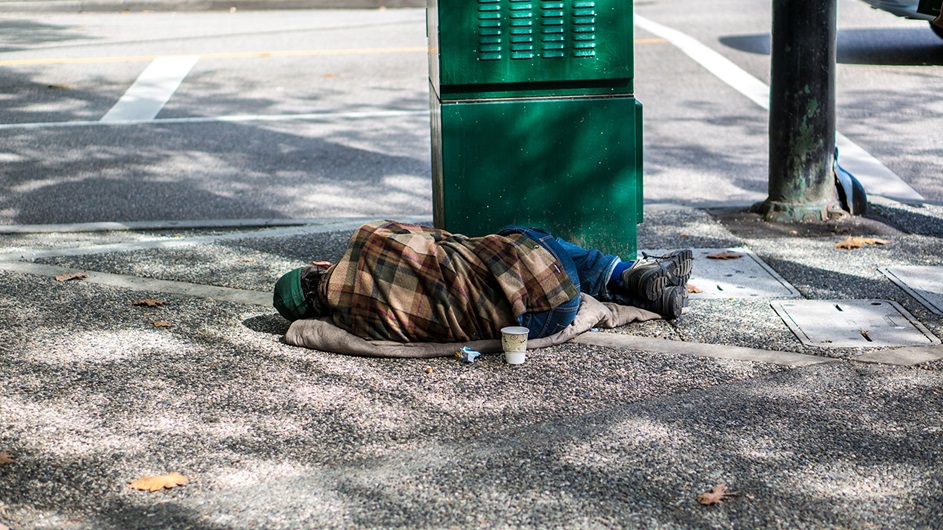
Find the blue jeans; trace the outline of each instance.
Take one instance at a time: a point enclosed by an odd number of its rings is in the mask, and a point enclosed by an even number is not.
[[[567,241],[554,237],[544,230],[513,225],[504,228],[497,233],[501,235],[520,233],[531,239],[548,251],[563,265],[564,270],[574,285],[580,291],[602,300],[608,300],[609,296],[606,286],[614,268],[622,260],[617,256],[604,254],[597,250],[587,250]],[[570,300],[551,310],[533,313],[526,313],[520,317],[520,325],[529,328],[528,339],[544,337],[557,333],[573,322],[578,311],[581,297],[578,295]]]

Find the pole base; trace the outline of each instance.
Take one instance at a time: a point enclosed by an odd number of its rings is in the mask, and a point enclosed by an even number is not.
[[[815,203],[785,203],[774,201],[767,200],[756,204],[751,207],[752,212],[761,214],[766,222],[790,223],[807,222],[821,222],[829,219],[829,210],[827,202]]]

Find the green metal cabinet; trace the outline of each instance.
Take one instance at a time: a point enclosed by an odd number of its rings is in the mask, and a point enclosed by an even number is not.
[[[943,0],[920,0],[918,7],[918,13],[926,14],[933,16],[938,16],[941,11],[941,7],[943,7]]]
[[[632,94],[633,60],[632,3],[622,0],[429,0],[427,8],[432,122],[434,225],[469,236],[491,233],[510,223],[542,227],[561,237],[631,259],[637,254],[637,224],[642,221],[642,109]]]

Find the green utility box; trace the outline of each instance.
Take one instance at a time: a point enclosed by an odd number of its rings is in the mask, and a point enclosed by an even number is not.
[[[583,245],[634,260],[637,250],[637,224],[642,221],[642,107],[633,97],[633,2],[623,0],[427,0],[431,102],[434,224],[449,231],[471,235],[492,233],[509,223],[536,226]]]
[[[918,13],[926,14],[933,16],[938,16],[941,11],[941,7],[943,7],[943,1],[939,0],[920,0],[918,7]]]

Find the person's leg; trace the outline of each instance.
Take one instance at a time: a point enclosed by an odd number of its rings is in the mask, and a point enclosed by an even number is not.
[[[581,298],[578,294],[570,300],[550,310],[546,311],[531,313],[526,313],[520,317],[519,321],[521,326],[528,328],[528,339],[534,339],[549,336],[561,331],[573,322],[579,309]]]
[[[617,268],[624,269],[631,266],[633,262],[623,262],[619,256],[605,254],[599,250],[591,249],[585,249],[576,244],[567,241],[557,237],[555,241],[573,262],[580,281],[580,290],[598,299],[608,300],[610,296],[607,287]]]
[[[567,302],[551,310],[525,314],[520,317],[520,324],[530,330],[528,338],[532,339],[548,336],[560,331],[573,322],[578,311],[580,303],[580,296],[578,295]],[[519,233],[523,234],[549,252],[559,261],[567,275],[577,289],[581,289],[580,275],[575,264],[569,254],[557,243],[556,239],[547,232],[541,229],[517,226],[508,226],[498,232],[501,236],[513,233]]]
[[[498,234],[522,233],[549,251],[560,261],[571,280],[580,291],[600,300],[641,307],[658,313],[667,318],[676,318],[687,303],[687,280],[690,276],[693,254],[690,250],[675,251],[663,256],[641,262],[624,262],[618,256],[605,254],[599,250],[583,248],[576,244],[552,236],[544,230],[517,226],[510,226],[501,230]],[[574,319],[579,306],[578,297],[562,307],[546,312],[523,315],[521,325],[530,328],[529,339],[546,336],[562,329]]]

